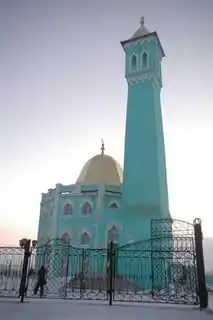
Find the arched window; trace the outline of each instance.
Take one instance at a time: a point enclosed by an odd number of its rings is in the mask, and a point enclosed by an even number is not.
[[[108,243],[112,241],[112,242],[117,243],[118,241],[118,231],[116,227],[114,225],[108,232],[108,238],[107,236],[108,242]]]
[[[63,209],[63,214],[66,215],[72,215],[73,213],[73,209],[71,204],[67,203],[67,205],[66,203]]]
[[[82,208],[82,213],[83,215],[87,215],[91,214],[92,210],[92,207],[90,203],[89,202],[85,202]]]
[[[148,66],[148,56],[146,52],[144,52],[142,56],[142,66],[143,68],[147,68]]]
[[[133,71],[136,70],[137,64],[137,59],[135,55],[133,55],[132,58],[131,62],[131,66]]]
[[[90,235],[86,232],[84,232],[81,236],[81,245],[89,245],[90,243]]]
[[[66,244],[70,244],[71,241],[70,236],[66,231],[61,237],[61,240]]]
[[[117,203],[116,202],[112,202],[111,204],[110,202],[109,208],[112,209],[117,209],[118,207]]]

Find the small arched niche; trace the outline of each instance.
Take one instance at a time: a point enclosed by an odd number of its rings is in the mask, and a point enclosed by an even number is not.
[[[64,215],[72,215],[73,213],[73,209],[71,204],[69,203],[68,203],[64,205],[63,212]]]
[[[89,234],[86,232],[84,232],[81,236],[81,237],[80,241],[81,245],[90,245],[91,238]]]
[[[137,67],[137,58],[135,54],[134,53],[131,59],[131,69],[132,71],[136,71]]]
[[[68,244],[70,244],[71,240],[71,239],[70,235],[66,232],[62,234],[61,239],[63,242],[63,243]]]
[[[146,51],[144,51],[142,55],[142,67],[143,69],[147,69],[148,67],[148,55]]]
[[[87,215],[91,214],[92,212],[92,206],[88,201],[84,203],[82,207],[82,214],[86,216]]]
[[[117,202],[114,201],[110,203],[108,207],[110,208],[108,209],[118,209],[119,206],[118,206]]]

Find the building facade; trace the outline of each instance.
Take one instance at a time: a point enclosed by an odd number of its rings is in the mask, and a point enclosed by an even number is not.
[[[89,160],[83,168],[75,184],[66,185],[56,184],[55,188],[42,195],[38,233],[38,244],[42,245],[52,239],[59,238],[74,246],[81,246],[93,248],[106,248],[107,243],[111,240],[121,245],[150,237],[150,226],[152,218],[171,218],[169,211],[166,170],[164,140],[162,120],[160,95],[162,86],[161,63],[164,52],[156,32],[151,32],[145,27],[143,17],[138,29],[130,39],[121,42],[125,55],[125,75],[128,87],[124,161],[124,171],[117,161],[105,154],[104,144],[102,144],[100,153]]]

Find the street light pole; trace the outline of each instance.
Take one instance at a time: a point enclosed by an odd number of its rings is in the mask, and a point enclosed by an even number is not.
[[[28,265],[29,259],[32,253],[32,249],[33,248],[36,246],[37,243],[34,239],[32,242],[32,248],[31,247],[31,239],[27,239],[25,238],[21,240],[20,239],[19,245],[20,243],[20,247],[24,249],[24,257],[23,262],[21,279],[19,293],[19,297],[21,298],[20,302],[23,303],[24,301],[25,292],[26,288],[26,281],[27,277]]]

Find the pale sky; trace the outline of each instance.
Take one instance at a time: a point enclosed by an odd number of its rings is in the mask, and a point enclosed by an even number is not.
[[[130,37],[138,29],[141,14],[145,15],[145,24],[150,31],[157,31],[166,54],[162,67],[163,76],[162,107],[166,149],[170,210],[174,218],[191,221],[196,217],[200,217],[203,222],[204,236],[213,236],[212,184],[213,178],[212,124],[213,116],[212,102],[213,98],[213,58],[213,0],[89,0],[72,1],[68,0],[0,0],[0,146],[1,150],[0,165],[0,244],[17,244],[20,237],[36,238],[41,194],[58,183],[69,184],[74,183],[84,163],[91,157],[100,152],[100,139],[104,138],[107,153],[123,164],[125,116],[126,111],[127,87],[124,75],[124,53],[119,42]]]

